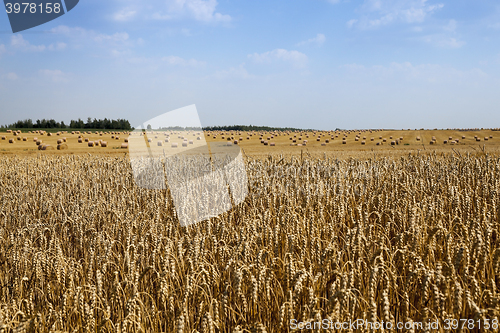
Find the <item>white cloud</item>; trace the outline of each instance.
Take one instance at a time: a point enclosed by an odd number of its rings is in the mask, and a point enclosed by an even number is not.
[[[456,21],[452,19],[452,21],[451,19],[447,25],[443,27],[444,30],[450,32],[455,32],[457,28],[457,23]]]
[[[57,42],[59,43],[51,44],[49,45],[48,49],[51,50],[64,50],[66,48],[67,44],[63,42]]]
[[[202,67],[207,63],[193,59],[184,59],[180,57],[176,56],[166,56],[168,57],[164,57],[161,59],[170,65],[174,66],[189,67]]]
[[[215,73],[215,77],[219,79],[235,78],[240,79],[248,79],[255,78],[255,75],[249,74],[247,70],[244,67],[244,65],[240,65],[240,66],[236,68],[232,67],[230,69],[226,70],[218,71]]]
[[[451,67],[434,64],[426,64],[414,65],[409,62],[398,63],[394,62],[387,66],[380,65],[368,67],[357,64],[348,64],[341,67],[349,71],[351,77],[360,75],[365,78],[371,78],[380,81],[397,82],[393,80],[417,81],[425,84],[430,83],[466,83],[471,81],[481,80],[489,76],[481,70],[476,68],[464,71]]]
[[[67,82],[69,81],[68,74],[65,73],[60,70],[54,70],[44,69],[39,71],[40,74],[44,77],[54,82]]]
[[[113,19],[116,21],[124,22],[129,21],[134,18],[137,13],[137,11],[128,7],[126,8],[124,8],[117,12],[113,15]]]
[[[52,33],[61,34],[71,37],[78,37],[87,36],[89,32],[85,29],[80,27],[69,27],[64,25],[60,25],[50,30]]]
[[[277,61],[283,61],[289,63],[294,67],[299,68],[305,67],[307,63],[308,59],[306,55],[298,51],[293,50],[289,51],[285,49],[275,49],[275,50],[262,53],[256,53],[248,55],[248,58],[257,63],[271,63]]]
[[[73,39],[78,38],[89,39],[98,42],[126,42],[130,41],[128,33],[124,32],[120,32],[112,34],[104,34],[98,33],[92,30],[88,30],[83,28],[77,27],[70,27],[62,25],[51,29],[51,32],[64,35]]]
[[[496,23],[489,24],[488,27],[494,29],[500,29],[500,22],[496,22]]]
[[[12,72],[5,74],[5,77],[10,80],[16,80],[18,79],[18,75],[16,73]]]
[[[328,2],[333,4],[337,4],[341,1],[339,0],[327,0]]]
[[[203,22],[230,22],[232,19],[230,15],[222,14],[215,11],[218,4],[217,0],[167,0],[167,7],[166,12],[158,12],[152,15],[152,19],[167,20],[187,17]]]
[[[435,46],[442,48],[448,48],[455,49],[460,48],[466,44],[466,42],[454,37],[448,37],[441,35],[430,35],[428,36],[424,36],[422,39],[424,42],[432,44]]]
[[[4,44],[0,44],[0,55],[1,55],[6,52],[6,49]]]
[[[354,24],[355,24],[359,21],[356,19],[352,19],[350,20],[346,23],[346,24],[348,28],[352,28]]]
[[[310,44],[315,44],[319,46],[320,46],[325,42],[326,38],[324,34],[318,33],[316,36],[316,37],[298,43],[297,46],[302,46]]]
[[[11,45],[15,48],[20,49],[24,51],[37,52],[41,52],[45,50],[47,46],[43,45],[33,45],[26,41],[21,34],[18,34],[11,37]]]
[[[455,49],[460,48],[466,44],[466,42],[460,39],[456,31],[457,29],[457,22],[454,20],[450,20],[447,25],[442,27],[443,32],[422,37],[422,40],[427,43],[431,44],[437,47]]]
[[[129,35],[126,33],[116,33],[112,35],[103,34],[99,34],[94,37],[94,40],[98,42],[106,42],[110,41],[117,42],[124,42],[128,40],[129,39]]]
[[[361,16],[357,21],[353,20],[348,21],[347,25],[351,27],[355,25],[361,29],[374,29],[394,23],[398,22],[409,23],[419,23],[424,21],[427,17],[443,7],[445,5],[439,3],[435,4],[429,4],[427,0],[365,0],[363,4],[359,9]]]
[[[119,32],[111,34],[100,33],[93,30],[89,30],[79,27],[71,27],[61,25],[50,30],[55,34],[61,35],[67,38],[67,43],[73,48],[81,50],[86,49],[90,49],[94,50],[97,46],[106,53],[106,56],[117,57],[129,54],[132,48],[144,44],[144,40],[140,38],[136,40],[132,40],[127,32]],[[48,47],[51,49],[60,50],[68,46],[64,43],[59,43]]]

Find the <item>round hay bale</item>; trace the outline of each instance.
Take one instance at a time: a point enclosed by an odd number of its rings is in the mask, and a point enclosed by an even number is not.
[[[125,138],[124,141],[126,143],[128,143],[129,139],[128,141],[128,138]]]
[[[158,141],[157,144],[157,146],[163,146],[163,142],[162,141]]]
[[[238,140],[234,140],[233,143],[236,145],[238,145],[239,140],[238,142]]]
[[[68,145],[63,143],[62,144],[58,144],[57,146],[57,150],[66,150],[68,149]]]
[[[35,137],[33,138],[33,142],[35,142],[39,139],[36,137]]]
[[[83,142],[82,138],[78,138],[78,143],[82,143]]]
[[[326,146],[326,143],[323,142],[322,144],[321,142],[321,146]]]
[[[88,147],[94,147],[94,142],[93,141],[89,141],[88,143]]]
[[[152,141],[152,139],[150,138],[148,138],[148,142],[151,143]]]
[[[384,143],[388,141],[387,140],[386,138],[383,138],[383,141]]]
[[[17,138],[18,141],[21,141],[21,137],[19,135]]]
[[[374,141],[374,137],[373,136],[370,140],[370,141]]]
[[[121,146],[121,148],[125,148],[123,149],[128,148],[128,143],[122,143]]]
[[[194,144],[194,141],[193,140],[189,140],[189,144]]]
[[[489,137],[484,137],[484,140],[487,141],[489,140]]]
[[[15,142],[13,138],[11,138],[10,140],[9,138],[9,143],[13,144]]]
[[[166,142],[169,142],[169,138],[165,138],[164,141],[164,142],[168,143]]]
[[[277,145],[274,143],[276,142],[272,142],[268,145],[273,146]]]
[[[187,147],[188,146],[188,142],[187,141],[183,141],[182,143],[182,147]]]
[[[118,136],[116,136],[115,139],[118,140],[121,138]]]
[[[267,140],[263,142],[264,145],[268,145],[268,141]]]
[[[446,144],[448,143],[448,140],[444,140],[443,143]]]
[[[63,143],[63,140],[62,139],[58,139],[57,142],[58,145]]]
[[[393,146],[397,144],[396,143],[395,141],[391,141],[391,145]]]
[[[43,145],[41,149],[42,150],[55,150],[53,146],[49,145]]]
[[[482,140],[478,137],[476,137],[476,141],[479,142]]]
[[[38,146],[42,144],[42,140],[37,140],[36,143],[37,147]]]
[[[367,143],[365,141],[361,141],[361,144],[364,145]]]
[[[23,141],[27,141],[28,138],[27,137],[23,137]]]
[[[1,138],[2,140],[6,140],[6,136],[2,136]]]
[[[326,138],[325,143],[329,143],[329,139],[327,139]]]
[[[85,138],[84,140],[85,142],[89,142],[89,138]]]
[[[101,143],[101,147],[107,147],[107,142],[106,141],[102,141]]]
[[[172,143],[171,146],[173,148],[177,148],[178,147],[178,143]]]
[[[47,133],[47,136],[52,136],[52,133],[48,132],[50,133]],[[45,149],[44,148],[44,150],[45,150]]]
[[[342,142],[342,144],[346,144],[347,143],[344,139]]]
[[[418,135],[416,138],[417,141],[420,141],[421,139]]]

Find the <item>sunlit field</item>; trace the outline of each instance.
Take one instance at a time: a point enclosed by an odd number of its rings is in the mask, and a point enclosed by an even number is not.
[[[452,319],[469,319],[476,323],[471,329],[466,324],[461,332],[478,331],[478,323],[488,321],[493,331],[498,331],[500,300],[500,191],[500,131],[417,131],[300,132],[294,133],[227,132],[205,133],[206,142],[229,142],[243,149],[250,190],[244,202],[219,216],[185,228],[180,226],[169,190],[148,190],[136,187],[125,146],[128,133],[55,133],[51,135],[36,133],[1,133],[0,150],[0,332],[289,332],[300,323],[354,321],[408,323],[407,328],[393,331],[422,331],[421,323],[438,322],[443,331],[460,331]],[[163,132],[146,134],[153,144],[172,145]],[[58,151],[56,142],[64,137],[67,148]],[[53,149],[38,150],[40,144],[50,145]],[[322,331],[341,331],[332,326]],[[86,140],[99,143],[91,148]],[[371,331],[364,327],[353,331]],[[34,137],[43,141],[37,146]]]

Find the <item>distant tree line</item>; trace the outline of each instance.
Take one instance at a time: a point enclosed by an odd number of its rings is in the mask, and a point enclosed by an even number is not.
[[[47,129],[58,128],[63,129],[67,128],[76,129],[110,129],[133,130],[128,120],[122,119],[113,120],[105,118],[103,119],[98,119],[89,117],[86,122],[79,118],[78,120],[71,120],[69,125],[65,124],[64,121],[58,122],[53,119],[38,119],[35,123],[32,119],[20,120],[10,125],[2,126],[0,128],[18,128],[41,129]]]
[[[202,131],[202,128],[200,127],[187,127],[175,126],[172,126],[168,127],[160,127],[159,130],[163,130],[178,131]],[[148,130],[152,130],[151,125],[148,125],[147,128]]]
[[[217,126],[203,127],[203,130],[212,131],[313,131],[313,129],[303,129],[287,127],[282,128],[278,127],[259,126],[247,125],[231,125],[229,126]]]

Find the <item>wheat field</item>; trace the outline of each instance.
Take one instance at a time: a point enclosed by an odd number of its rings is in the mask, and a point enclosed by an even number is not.
[[[169,190],[145,190],[135,186],[129,161],[126,157],[106,156],[44,155],[24,157],[4,156],[0,158],[0,332],[286,332],[292,330],[291,321],[343,321],[363,319],[373,322],[421,322],[463,318],[498,322],[500,306],[500,222],[500,156],[479,152],[454,154],[410,153],[386,157],[368,156],[339,159],[325,154],[322,158],[273,156],[257,159],[246,157],[250,193],[244,202],[218,217],[187,227],[180,227]],[[464,327],[450,331],[478,331]]]

